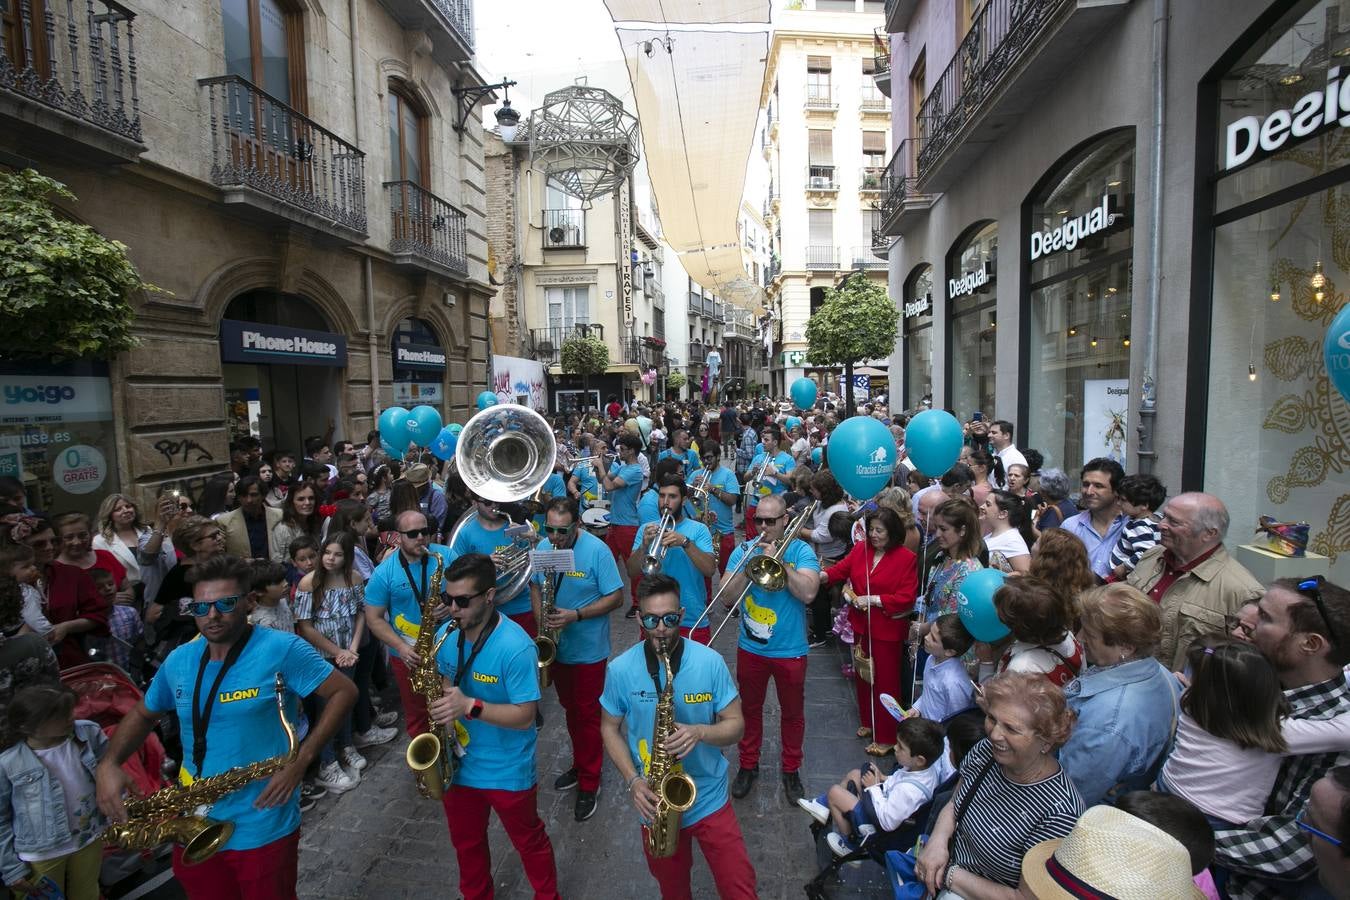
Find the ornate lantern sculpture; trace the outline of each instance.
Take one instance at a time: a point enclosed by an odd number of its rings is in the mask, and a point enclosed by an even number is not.
[[[550,93],[545,97],[543,105],[531,113],[528,131],[531,156],[563,190],[581,200],[584,207],[590,207],[594,199],[615,192],[632,172],[639,158],[637,142],[638,124],[636,117],[626,112],[621,101],[604,89],[577,84]]]

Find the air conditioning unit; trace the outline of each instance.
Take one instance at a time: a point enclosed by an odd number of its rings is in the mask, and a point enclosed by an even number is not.
[[[555,349],[553,343],[547,340],[543,340],[536,343],[535,348],[536,355],[542,357],[551,357]]]
[[[580,227],[572,225],[560,225],[549,228],[546,234],[546,247],[575,247],[581,245]]]
[[[826,176],[811,176],[809,179],[809,188],[815,190],[827,190],[832,188],[832,182],[830,177]]]

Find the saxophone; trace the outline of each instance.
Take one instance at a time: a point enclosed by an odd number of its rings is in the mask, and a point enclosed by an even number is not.
[[[653,858],[667,858],[675,854],[678,847],[681,816],[683,812],[691,808],[697,795],[696,784],[665,748],[665,741],[675,728],[674,691],[668,643],[659,640],[656,651],[665,682],[657,704],[649,763],[646,779],[657,795],[656,812],[647,834],[647,850]]]
[[[207,806],[259,779],[268,778],[294,761],[298,755],[298,742],[295,730],[286,717],[284,707],[285,681],[278,673],[275,679],[277,714],[288,741],[288,749],[285,754],[229,769],[216,775],[198,779],[187,786],[173,785],[163,788],[146,798],[128,800],[125,805],[129,821],[110,825],[104,834],[108,841],[128,850],[151,849],[167,841],[183,844],[182,861],[188,865],[195,865],[214,855],[229,839],[234,829],[234,823],[207,818],[195,811],[200,807]]]
[[[409,673],[412,690],[421,695],[428,704],[443,696],[442,677],[437,667],[436,656],[443,643],[459,626],[453,619],[439,641],[435,641],[434,613],[440,602],[440,588],[445,564],[439,555],[435,555],[436,565],[420,610],[421,625],[413,649],[421,663]],[[407,764],[416,776],[419,791],[424,797],[439,800],[451,785],[457,766],[453,740],[446,726],[433,723],[430,731],[416,736],[409,743],[405,756]]]
[[[545,623],[556,610],[554,579],[553,573],[545,571],[543,584],[541,590],[539,633],[535,640],[538,656],[538,675],[540,690],[546,688],[551,684],[550,669],[551,665],[556,659],[561,629],[548,628]]]

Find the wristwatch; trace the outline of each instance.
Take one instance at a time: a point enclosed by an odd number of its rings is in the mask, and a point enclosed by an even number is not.
[[[484,709],[484,702],[480,699],[474,699],[472,706],[468,713],[468,718],[475,720],[480,718]]]

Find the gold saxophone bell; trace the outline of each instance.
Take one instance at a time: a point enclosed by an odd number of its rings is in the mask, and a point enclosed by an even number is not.
[[[214,820],[203,816],[191,815],[174,820],[173,827],[166,829],[167,840],[182,844],[182,861],[187,865],[195,865],[209,858],[224,846],[236,828],[232,822]]]
[[[441,766],[442,754],[446,751],[440,738],[434,731],[420,734],[411,739],[405,753],[405,762],[418,779],[419,786],[431,799],[440,800],[445,790],[444,782],[435,770]]]

